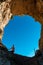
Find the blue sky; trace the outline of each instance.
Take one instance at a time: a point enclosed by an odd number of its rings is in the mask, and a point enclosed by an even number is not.
[[[38,45],[41,31],[41,24],[39,22],[35,22],[35,18],[34,20],[31,16],[24,15],[26,16],[14,16],[12,20],[11,19],[6,27],[5,27],[2,41],[5,46],[10,50],[10,49],[13,45],[14,43],[15,49],[15,53],[26,56],[33,56],[35,54],[34,50],[35,48],[35,50],[39,48]]]

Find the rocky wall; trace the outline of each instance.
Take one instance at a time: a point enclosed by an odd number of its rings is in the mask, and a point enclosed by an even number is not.
[[[34,18],[36,19],[34,20],[41,22],[39,23],[43,24],[43,0],[12,0],[10,4],[11,6],[11,11],[13,14],[14,15],[29,15],[33,17]]]

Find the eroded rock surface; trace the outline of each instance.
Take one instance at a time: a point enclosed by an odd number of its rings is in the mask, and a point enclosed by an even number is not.
[[[3,1],[0,0],[0,39],[2,40],[3,32],[5,27],[8,23],[11,18],[12,14],[10,10],[10,8],[9,1],[7,0],[8,1],[5,0],[1,0]]]
[[[11,4],[11,11],[13,14],[14,15],[29,15],[35,18],[35,20],[36,20],[43,24],[43,0],[12,0],[10,4]]]

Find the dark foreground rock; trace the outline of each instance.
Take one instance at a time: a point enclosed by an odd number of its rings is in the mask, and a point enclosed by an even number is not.
[[[43,65],[43,53],[39,52],[41,51],[39,50],[38,49],[34,57],[28,57],[17,54],[13,53],[12,51],[8,51],[8,50],[4,45],[0,43],[0,65]]]

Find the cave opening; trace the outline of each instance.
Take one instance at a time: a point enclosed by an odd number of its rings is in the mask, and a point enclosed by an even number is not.
[[[14,43],[15,49],[15,53],[26,56],[30,56],[31,57],[35,55],[35,52],[37,49],[39,49],[39,42],[41,30],[41,25],[38,21],[34,21],[36,20],[30,16],[26,15],[22,16],[15,16],[10,20],[9,24],[5,27],[4,32],[3,38],[2,41],[7,48],[10,49]],[[35,51],[33,50],[35,49]],[[8,46],[8,44],[9,44],[9,45]]]

